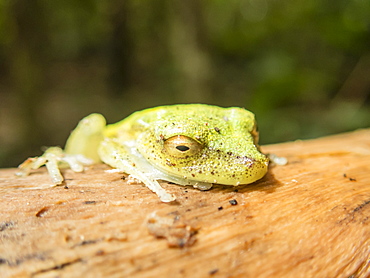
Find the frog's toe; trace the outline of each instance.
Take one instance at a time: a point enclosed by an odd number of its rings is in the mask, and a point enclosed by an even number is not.
[[[280,157],[275,154],[268,154],[269,159],[271,163],[276,165],[283,166],[287,164],[288,162],[287,158],[283,157]]]
[[[161,187],[157,180],[148,179],[145,175],[141,177],[140,180],[145,183],[146,186],[153,192],[157,195],[162,202],[171,202],[176,200],[176,196],[167,192],[164,188]]]
[[[62,184],[62,183],[64,179],[60,172],[58,165],[58,160],[54,158],[55,159],[49,159],[45,164],[46,166],[53,183],[53,184],[58,185]]]
[[[161,193],[159,194],[157,193],[158,197],[159,197],[162,202],[171,202],[176,200],[176,196],[172,194],[170,194],[166,192],[165,193]]]
[[[20,177],[24,177],[30,174],[31,170],[37,169],[44,165],[46,165],[50,176],[54,184],[60,184],[63,182],[63,178],[60,173],[58,165],[58,161],[60,160],[60,153],[58,148],[50,148],[50,151],[47,150],[42,156],[29,158],[18,166],[19,171],[15,174]]]
[[[41,164],[41,165],[45,164],[45,160],[40,157],[31,157],[27,159],[22,163],[18,166],[18,170],[15,175],[20,177],[24,177],[29,175],[32,169],[36,169],[40,167],[35,167],[35,165],[37,165]],[[42,160],[42,163],[37,163],[35,162],[39,161]]]
[[[210,190],[212,188],[213,184],[211,183],[199,182],[195,182],[197,183],[193,184],[193,187],[203,191]]]

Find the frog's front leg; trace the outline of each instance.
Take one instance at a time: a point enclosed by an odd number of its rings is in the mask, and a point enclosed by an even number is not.
[[[19,166],[20,171],[16,174],[19,176],[27,176],[31,170],[40,168],[41,166],[46,165],[53,184],[57,185],[62,183],[64,179],[60,172],[60,168],[69,167],[75,172],[79,172],[83,171],[83,166],[92,164],[96,162],[100,161],[97,151],[98,146],[103,138],[103,133],[105,126],[105,120],[103,116],[99,114],[91,114],[80,121],[77,127],[72,132],[67,141],[65,151],[58,147],[51,147],[46,150],[43,155],[39,157],[29,158]]]
[[[120,143],[116,138],[106,138],[101,144],[99,148],[99,154],[103,162],[126,173],[135,178],[141,181],[152,191],[159,197],[162,202],[170,202],[176,199],[175,195],[170,194],[164,189],[160,185],[157,180],[153,176],[153,171],[159,171],[152,167],[138,151],[135,146],[135,142],[129,142]]]

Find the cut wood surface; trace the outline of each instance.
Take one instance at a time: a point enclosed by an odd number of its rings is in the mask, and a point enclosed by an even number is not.
[[[23,178],[14,178],[15,169],[0,169],[0,277],[235,277],[370,277],[370,129],[312,140],[291,142],[261,147],[264,152],[286,157],[290,163],[284,166],[271,166],[267,175],[255,184],[234,187],[217,185],[209,191],[203,192],[189,186],[185,187],[162,182],[164,188],[178,197],[177,201],[170,204],[160,202],[159,198],[142,184],[127,184],[122,174],[105,172],[109,167],[105,165],[96,165],[88,168],[82,173],[75,173],[70,170],[63,170],[66,181],[64,186],[50,188],[50,179],[45,169],[35,170],[30,176]]]

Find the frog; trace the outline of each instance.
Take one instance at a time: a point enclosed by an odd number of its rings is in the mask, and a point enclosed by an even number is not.
[[[269,157],[261,152],[259,144],[259,134],[254,113],[240,107],[222,107],[205,104],[179,104],[154,107],[135,112],[119,122],[107,125],[103,115],[96,113],[91,114],[81,120],[68,138],[64,149],[57,147],[50,147],[41,156],[29,158],[19,166],[18,176],[27,176],[33,170],[45,165],[51,178],[53,185],[60,185],[65,181],[60,170],[66,166],[77,172],[82,172],[85,166],[97,163],[104,163],[119,171],[130,175],[130,177],[140,181],[156,194],[162,202],[172,202],[176,200],[176,196],[167,192],[158,181],[162,180],[179,185],[190,185],[202,191],[211,189],[214,184],[218,184],[230,186],[238,186],[252,183],[264,177],[268,170],[269,162]]]

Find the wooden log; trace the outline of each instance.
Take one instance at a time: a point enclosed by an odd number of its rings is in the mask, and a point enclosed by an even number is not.
[[[163,203],[142,184],[127,184],[120,173],[107,173],[108,165],[94,165],[82,173],[74,173],[68,169],[64,171],[66,181],[65,186],[42,189],[34,189],[49,186],[50,180],[45,169],[39,169],[26,178],[14,178],[15,169],[0,169],[0,277],[370,277],[370,129],[318,139],[264,146],[262,151],[287,157],[289,162],[286,166],[271,166],[269,172],[263,179],[253,184],[236,187],[216,186],[211,190],[204,192],[192,188],[163,183],[166,189],[177,196],[178,201],[172,204]]]

